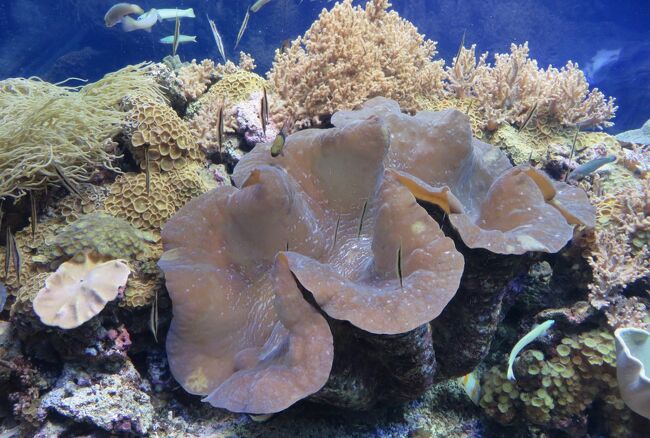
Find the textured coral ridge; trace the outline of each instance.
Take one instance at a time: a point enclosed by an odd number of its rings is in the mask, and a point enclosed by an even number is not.
[[[333,358],[332,335],[325,319],[302,296],[292,272],[330,317],[349,321],[367,332],[389,334],[408,332],[436,317],[455,293],[464,266],[461,256],[407,189],[400,184],[392,171],[384,171],[382,163],[389,144],[388,130],[375,117],[340,129],[303,131],[288,138],[285,155],[277,161],[282,167],[262,165],[237,171],[240,188],[220,188],[194,200],[178,212],[163,229],[163,239],[166,251],[160,261],[174,305],[174,317],[167,340],[167,350],[173,375],[190,393],[209,394],[206,401],[229,410],[259,413],[277,412],[323,387],[329,376]],[[399,286],[398,269],[403,275],[403,286]]]

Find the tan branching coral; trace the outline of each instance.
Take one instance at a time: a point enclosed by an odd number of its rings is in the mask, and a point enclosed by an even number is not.
[[[484,127],[492,132],[504,123],[522,126],[535,108],[534,123],[538,124],[555,123],[566,125],[584,127],[609,127],[616,110],[613,98],[607,98],[597,89],[590,90],[583,73],[576,64],[570,61],[559,70],[551,66],[545,70],[538,67],[536,61],[529,58],[528,43],[521,45],[512,44],[510,54],[495,54],[494,66],[487,62],[487,52],[476,59],[475,45],[468,49],[461,49],[459,57],[445,72],[444,85],[445,94],[458,98],[472,98],[476,99],[484,120]]]
[[[217,73],[215,69],[215,65],[212,60],[206,59],[198,63],[194,59],[190,64],[182,66],[177,73],[177,77],[184,94],[187,99],[192,101],[197,99],[206,92],[210,85],[217,80]]]
[[[46,279],[44,288],[39,291],[33,302],[34,310],[44,324],[65,329],[75,328],[97,315],[105,306],[109,302],[117,297],[119,292],[125,287],[130,271],[129,267],[122,261],[114,260],[103,262],[88,255],[83,262],[65,262],[51,275]]]
[[[622,312],[626,316],[619,321],[617,315],[621,314],[621,305],[629,309],[629,305],[621,301],[620,292],[629,284],[650,274],[650,180],[645,179],[640,189],[629,188],[614,194],[605,196],[596,201],[598,214],[596,231],[588,259],[593,271],[593,279],[590,285],[589,299],[592,305],[598,309],[605,309],[610,323],[615,327],[620,326],[622,321],[630,325],[630,311]],[[614,303],[613,309],[607,308]],[[639,326],[642,320],[634,324]]]
[[[369,0],[365,8],[353,7],[351,0],[345,0],[328,11],[324,10],[304,36],[295,40],[285,52],[277,51],[274,63],[268,77],[284,105],[285,116],[303,127],[321,123],[322,119],[341,109],[352,109],[371,97],[384,96],[397,100],[406,109],[413,110],[416,106],[414,95],[425,94],[436,89],[443,75],[442,63],[431,61],[436,52],[436,44],[424,38],[412,24],[401,18],[396,12],[387,10],[390,5],[387,0]]]
[[[154,172],[161,171],[167,172],[184,166],[189,162],[199,162],[204,158],[187,125],[176,113],[173,109],[166,105],[144,101],[140,99],[135,99],[130,102],[129,116],[135,125],[131,138],[131,152],[143,171],[146,167],[145,152],[149,155],[150,170]]]

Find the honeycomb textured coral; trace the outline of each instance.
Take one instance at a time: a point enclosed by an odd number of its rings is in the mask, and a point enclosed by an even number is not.
[[[607,331],[597,329],[574,335],[566,336],[556,345],[551,355],[547,356],[539,350],[530,350],[523,353],[515,365],[517,382],[507,381],[504,365],[492,367],[482,379],[482,395],[480,404],[491,417],[504,424],[509,424],[522,415],[528,420],[539,425],[564,429],[571,425],[575,418],[583,417],[596,401],[604,402],[603,410],[612,432],[612,436],[628,436],[625,424],[630,417],[630,413],[620,396],[616,376],[616,350],[613,336]]]
[[[119,176],[111,187],[111,192],[105,203],[106,211],[118,217],[124,218],[137,228],[144,230],[159,231],[168,218],[188,201],[194,197],[206,192],[215,186],[215,182],[208,176],[201,165],[192,164],[166,173],[151,173],[150,178],[150,193],[146,194],[146,173],[128,173]]]
[[[228,74],[211,87],[208,93],[210,99],[222,100],[223,99],[231,103],[247,101],[251,93],[261,90],[266,82],[263,77],[248,71],[240,70],[230,74]]]
[[[131,152],[142,170],[146,168],[145,154],[148,150],[150,166],[152,171],[170,171],[179,168],[192,161],[201,161],[203,157],[188,127],[170,106],[154,103],[150,103],[134,98],[130,115],[136,126],[131,138]]]

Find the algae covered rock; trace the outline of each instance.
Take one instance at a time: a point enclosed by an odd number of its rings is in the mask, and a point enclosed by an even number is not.
[[[126,362],[124,366],[116,373],[110,373],[77,365],[66,364],[63,372],[54,389],[45,395],[42,400],[41,407],[42,411],[51,411],[78,422],[91,424],[112,433],[130,433],[140,435],[146,435],[153,423],[154,409],[151,403],[150,397],[141,390],[142,380],[135,368],[130,362]]]

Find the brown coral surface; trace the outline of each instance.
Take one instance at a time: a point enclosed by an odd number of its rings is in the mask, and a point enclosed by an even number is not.
[[[451,242],[389,170],[385,173],[381,164],[389,144],[388,132],[377,118],[362,121],[341,129],[303,131],[288,138],[285,155],[278,162],[282,167],[262,165],[238,173],[241,188],[217,189],[187,204],[162,230],[166,252],[160,261],[174,305],[174,318],[166,346],[174,375],[191,393],[207,394],[211,404],[232,410],[261,413],[278,411],[322,387],[329,375],[332,358],[332,338],[325,320],[303,299],[291,273],[295,275],[329,316],[350,321],[367,332],[392,334],[410,331],[436,317],[457,289],[464,263]],[[298,347],[280,348],[287,343]]]

